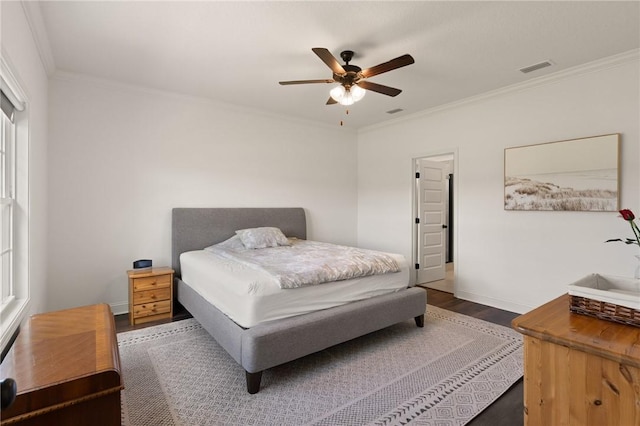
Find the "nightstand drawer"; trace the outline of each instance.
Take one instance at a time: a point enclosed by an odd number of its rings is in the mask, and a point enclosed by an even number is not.
[[[133,279],[133,292],[148,290],[152,290],[157,288],[170,287],[171,283],[171,278],[172,274],[167,274],[163,275],[160,275]]]
[[[153,289],[154,290],[138,291],[134,292],[133,297],[133,302],[135,305],[166,300],[170,299],[171,294],[171,290],[168,286],[163,288]]]
[[[139,318],[154,315],[165,313],[169,313],[171,310],[171,300],[158,301],[160,302],[147,303],[139,305],[134,305],[134,309],[133,313],[135,318]]]

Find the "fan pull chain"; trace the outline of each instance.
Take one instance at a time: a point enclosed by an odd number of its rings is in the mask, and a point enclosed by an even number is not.
[[[345,114],[345,115],[349,115],[349,110],[347,109],[344,110]],[[340,125],[343,126],[344,126],[344,121],[340,120]]]
[[[346,115],[349,115],[349,111],[347,108],[345,111]],[[343,127],[344,123],[341,119],[340,124],[341,127],[342,125]]]

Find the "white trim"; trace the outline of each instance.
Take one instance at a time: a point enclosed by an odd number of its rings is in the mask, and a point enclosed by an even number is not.
[[[24,93],[20,88],[20,84],[11,70],[4,51],[2,51],[2,55],[0,58],[0,84],[4,93],[13,105],[16,111],[24,111],[26,102],[25,101],[26,97]]]
[[[125,92],[142,94],[180,101],[198,103],[209,106],[224,108],[244,114],[249,113],[267,117],[320,128],[329,129],[343,133],[348,132],[353,134],[354,138],[356,137],[356,129],[347,128],[311,120],[278,113],[271,112],[266,110],[230,103],[200,96],[191,95],[133,84],[129,84],[85,74],[58,70],[49,78],[63,82],[78,82],[92,85],[109,90],[119,90]]]
[[[50,76],[56,71],[56,67],[54,58],[47,34],[39,2],[22,0],[21,4],[25,14],[26,19],[31,30],[32,35],[43,66],[48,76]]]
[[[128,301],[123,301],[125,302],[109,303],[112,313],[115,315],[127,314],[129,311],[129,306]]]
[[[495,90],[446,104],[436,106],[432,108],[384,122],[361,128],[358,132],[359,134],[368,132],[395,125],[402,122],[414,120],[421,117],[427,116],[466,105],[509,94],[549,84],[554,84],[559,81],[575,76],[595,72],[640,60],[640,49],[634,49],[629,51],[591,62],[570,68],[540,77],[500,88]]]
[[[24,167],[23,172],[19,174],[24,176],[24,190],[17,191],[14,200],[21,209],[21,213],[17,217],[14,209],[12,226],[21,228],[19,239],[22,248],[17,251],[14,243],[14,256],[13,277],[25,286],[14,286],[14,299],[2,307],[0,314],[0,348],[4,349],[20,324],[30,310],[31,303],[30,274],[30,224],[29,165],[30,135],[29,110],[24,108],[29,104],[28,97],[22,87],[24,87],[13,71],[13,67],[3,48],[0,60],[0,75],[3,86],[3,90],[8,97],[10,92],[23,107],[16,112],[14,120],[16,131],[14,144],[16,159],[14,172],[18,173],[18,167]],[[14,185],[21,185],[16,179]],[[18,234],[14,234],[14,240]]]
[[[524,305],[506,300],[494,298],[463,291],[456,291],[454,295],[456,298],[461,299],[504,310],[521,314],[528,312],[537,306],[532,306]]]
[[[25,316],[28,311],[30,303],[30,298],[25,299],[14,299],[7,307],[2,310],[1,326],[0,341],[0,347],[3,351]]]

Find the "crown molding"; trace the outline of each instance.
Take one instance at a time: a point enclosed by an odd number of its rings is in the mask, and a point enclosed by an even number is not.
[[[50,76],[54,74],[56,70],[55,62],[50,45],[39,2],[22,0],[21,3],[23,9],[39,54],[42,63],[48,76]]]
[[[272,112],[267,110],[259,109],[226,102],[207,97],[187,94],[166,90],[153,88],[134,84],[125,83],[114,80],[94,76],[86,74],[57,70],[54,74],[50,76],[50,80],[76,84],[82,84],[100,88],[107,90],[116,90],[126,93],[133,93],[139,95],[151,96],[161,98],[182,101],[221,108],[241,114],[253,114],[283,120],[302,125],[338,131],[342,133],[347,132],[353,133],[354,139],[356,135],[356,129],[346,129],[342,127],[337,127],[334,125]]]
[[[568,68],[564,70],[511,85],[498,89],[450,103],[441,105],[406,116],[365,127],[357,132],[361,134],[395,125],[402,122],[408,121],[471,104],[493,98],[498,97],[533,88],[550,84],[569,78],[623,65],[632,62],[640,60],[640,49],[633,49],[628,51],[584,64]]]

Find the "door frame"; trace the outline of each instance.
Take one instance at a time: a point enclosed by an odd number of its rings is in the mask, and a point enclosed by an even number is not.
[[[418,261],[418,241],[415,220],[418,207],[418,192],[417,180],[415,177],[417,160],[422,159],[435,160],[446,156],[453,157],[453,173],[454,177],[453,184],[453,230],[452,234],[453,246],[454,280],[454,296],[456,295],[457,289],[457,280],[460,264],[458,254],[458,240],[459,182],[459,171],[458,148],[453,149],[448,149],[438,150],[426,153],[413,155],[411,159],[411,194],[412,199],[410,215],[412,264],[411,265],[411,282],[413,285],[417,284],[417,271],[414,266]]]

